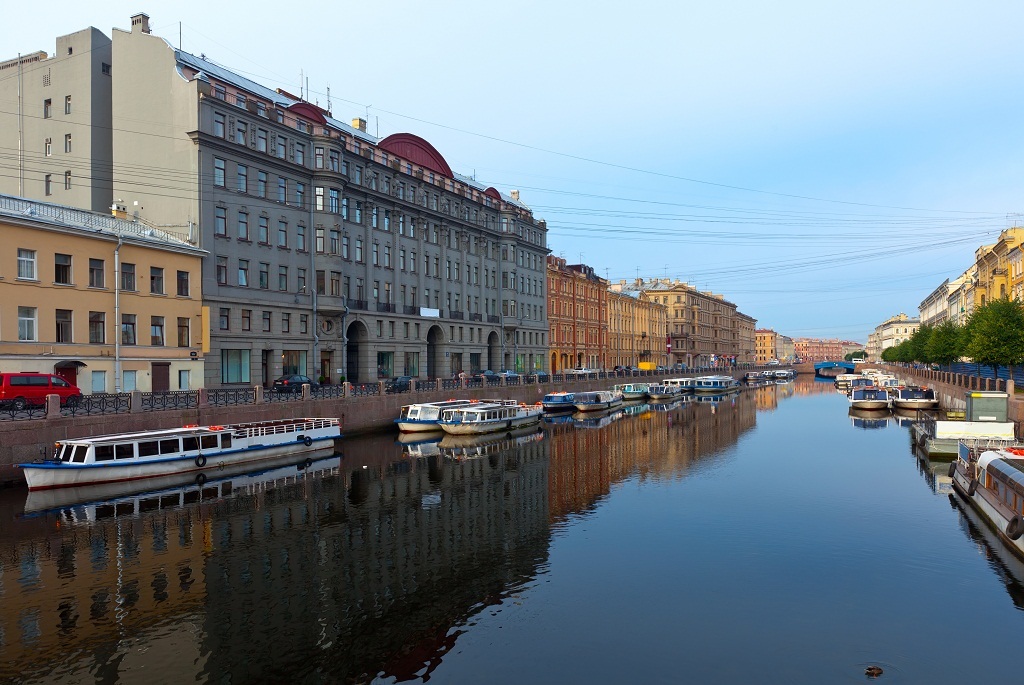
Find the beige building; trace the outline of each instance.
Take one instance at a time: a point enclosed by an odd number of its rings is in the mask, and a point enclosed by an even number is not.
[[[908,316],[903,312],[886,320],[881,324],[870,334],[868,340],[867,353],[869,360],[879,361],[884,350],[896,346],[909,339],[920,327],[920,319]]]
[[[946,279],[919,304],[919,317],[922,325],[938,326],[949,319],[949,305],[948,300],[951,288],[950,280]]]
[[[777,351],[778,359],[786,363],[792,363],[796,356],[794,339],[791,337],[779,334],[777,342]]]
[[[722,295],[699,291],[685,282],[665,278],[651,280],[637,279],[632,282],[621,281],[609,287],[616,292],[638,291],[644,293],[653,301],[667,307],[668,337],[671,341],[671,363],[694,367],[754,362],[754,328],[756,320],[737,311],[736,305],[726,300]]]
[[[137,221],[0,195],[0,228],[9,246],[0,265],[0,371],[33,371],[57,373],[86,392],[189,390],[203,387],[203,316],[200,274],[204,251],[182,239]]]
[[[606,367],[627,366],[638,367],[642,363],[664,366],[668,365],[668,354],[666,350],[667,310],[663,304],[653,302],[645,293],[633,290],[618,292],[609,290],[608,296],[609,336],[609,347]]]

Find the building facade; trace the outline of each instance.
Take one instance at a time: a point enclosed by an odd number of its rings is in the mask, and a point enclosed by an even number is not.
[[[641,364],[653,366],[666,366],[668,362],[668,353],[666,349],[667,321],[667,310],[664,305],[651,301],[644,293],[636,291],[618,292],[608,290],[608,328],[609,348],[605,364],[609,367],[630,366],[639,368]]]
[[[397,376],[444,377],[466,371],[506,368],[526,372],[545,368],[548,332],[545,285],[546,229],[514,191],[506,194],[453,171],[431,143],[409,133],[380,138],[369,135],[362,119],[349,124],[334,119],[329,111],[279,89],[272,90],[202,58],[180,51],[150,32],[148,16],[133,15],[129,31],[114,29],[110,43],[110,118],[128,124],[111,126],[112,178],[105,203],[165,229],[191,236],[209,255],[203,259],[202,293],[210,313],[209,350],[204,363],[207,386],[267,385],[281,373],[303,373],[327,382],[364,382]]]
[[[922,325],[936,326],[941,324],[949,319],[949,313],[948,300],[951,287],[948,277],[919,304],[919,317]]]
[[[883,352],[887,349],[898,345],[909,339],[920,328],[920,319],[916,317],[910,317],[903,312],[887,319],[876,327],[873,333],[869,334],[867,353],[870,360],[875,361],[880,360]]]
[[[793,343],[796,356],[805,362],[834,361],[842,360],[850,350],[862,346],[854,342],[836,339],[800,338],[796,338]]]
[[[35,371],[58,374],[87,393],[185,390],[203,388],[202,337],[204,315],[200,275],[204,252],[186,241],[136,221],[8,196],[0,196],[0,229],[10,246],[0,267],[0,371]]]
[[[756,337],[755,363],[759,364],[763,364],[771,360],[779,360],[778,345],[778,340],[779,336],[773,329],[756,329],[755,333]]]
[[[609,299],[608,282],[596,275],[592,267],[583,264],[569,265],[563,258],[548,256],[546,260],[547,272],[548,316],[550,331],[550,369],[553,374],[576,368],[603,369],[608,366],[609,354]]]

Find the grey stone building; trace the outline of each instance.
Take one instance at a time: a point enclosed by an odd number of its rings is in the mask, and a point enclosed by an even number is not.
[[[107,202],[162,229],[189,235],[210,254],[203,267],[205,386],[266,384],[284,372],[362,383],[395,376],[444,377],[463,371],[511,369],[527,372],[544,368],[547,345],[544,265],[547,229],[513,191],[507,195],[454,172],[436,149],[417,135],[398,134],[379,139],[367,133],[362,119],[350,125],[334,119],[327,110],[279,89],[273,90],[173,46],[150,32],[147,15],[132,16],[131,31],[114,29],[111,42],[112,181]]]

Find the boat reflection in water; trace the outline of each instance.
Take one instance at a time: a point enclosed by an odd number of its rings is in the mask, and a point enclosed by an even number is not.
[[[595,411],[577,412],[572,415],[573,422],[577,427],[586,428],[603,428],[618,420],[626,415],[621,406],[613,408]]]
[[[861,409],[850,407],[848,411],[854,427],[862,429],[876,429],[885,428],[889,425],[890,413],[889,409]]]
[[[439,442],[446,434],[442,431],[433,431],[429,432],[409,433],[399,433],[396,442],[403,446],[403,455],[413,458],[433,456],[440,455]]]
[[[991,526],[972,505],[966,502],[955,491],[948,494],[950,502],[960,514],[960,526],[964,533],[977,547],[979,552],[983,555],[992,571],[1000,578],[1015,607],[1019,610],[1024,610],[1024,560],[1012,551]]]
[[[483,435],[454,435],[446,434],[437,444],[440,455],[446,458],[459,460],[484,457],[500,452],[512,450],[527,444],[542,441],[545,434],[537,425],[530,425],[521,427],[505,433],[498,433]]]

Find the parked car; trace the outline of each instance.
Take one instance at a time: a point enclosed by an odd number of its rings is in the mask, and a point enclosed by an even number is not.
[[[28,406],[39,406],[45,404],[46,396],[50,394],[59,395],[61,405],[77,405],[82,395],[80,389],[55,375],[35,372],[0,372],[0,406],[22,409]]]
[[[503,370],[496,375],[501,376],[505,376],[506,380],[514,378],[519,379],[519,373],[509,370]]]
[[[406,376],[402,376],[388,381],[385,385],[385,393],[401,393],[410,391],[412,386],[412,377]]]
[[[539,370],[531,374],[534,378],[535,382],[541,383],[545,383],[551,381],[551,377],[549,373],[543,370]]]
[[[319,384],[306,376],[298,374],[289,374],[280,377],[274,380],[272,388],[275,392],[290,393],[301,393],[303,384],[308,384],[312,387],[317,387]]]

